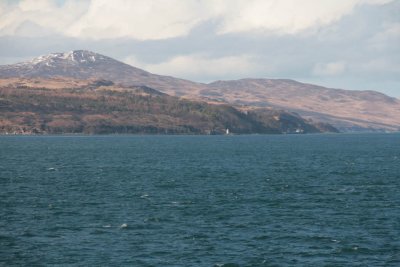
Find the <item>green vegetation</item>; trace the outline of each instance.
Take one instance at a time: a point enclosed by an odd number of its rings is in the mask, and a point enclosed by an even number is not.
[[[132,87],[126,88],[114,87],[108,89],[101,85],[73,89],[58,89],[19,87],[6,87],[0,88],[0,134],[61,134],[74,133],[97,134],[204,134],[223,134],[227,128],[233,133],[239,134],[252,133],[274,133],[295,132],[298,128],[303,132],[319,132],[319,129],[297,116],[288,113],[276,111],[254,111],[242,112],[228,105],[214,105],[203,102],[189,101],[166,95],[147,87]]]

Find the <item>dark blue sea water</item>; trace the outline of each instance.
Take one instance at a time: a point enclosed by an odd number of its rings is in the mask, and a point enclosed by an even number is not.
[[[340,134],[336,135],[230,136],[40,136],[0,137],[0,266],[9,266],[400,266],[400,134]]]

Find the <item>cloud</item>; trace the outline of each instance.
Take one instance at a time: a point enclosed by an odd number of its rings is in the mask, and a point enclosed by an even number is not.
[[[146,64],[140,61],[136,57],[132,56],[125,59],[126,63],[142,68],[154,73],[168,75],[178,77],[184,77],[187,79],[193,79],[199,81],[211,81],[223,77],[243,77],[259,70],[260,66],[255,62],[253,57],[249,55],[232,56],[213,58],[208,57],[204,55],[181,55],[172,58],[164,62],[153,64]]]
[[[65,2],[62,6],[58,6],[55,1],[45,0],[21,0],[23,1],[8,2],[8,4],[2,3],[0,6],[0,36],[40,36],[57,33],[63,35],[67,35],[66,29],[84,13],[87,9],[89,2],[86,1],[72,0]]]
[[[222,16],[223,22],[220,26],[219,33],[228,33],[252,31],[264,31],[281,34],[294,34],[312,28],[323,26],[336,21],[345,15],[351,13],[356,4],[361,1],[348,0],[344,1],[310,0],[301,0],[303,1],[291,0],[268,1],[260,0],[239,0],[222,12]]]
[[[207,11],[201,3],[201,1],[189,1],[171,0],[167,1],[159,0],[147,1],[149,0],[138,0],[134,1],[126,0],[111,1],[103,0],[92,1],[86,14],[73,24],[65,33],[70,36],[99,39],[104,38],[113,38],[124,37],[133,38],[141,40],[156,39],[163,39],[187,35],[191,29],[207,18]]]
[[[343,61],[335,61],[337,62],[322,63],[318,63],[314,66],[313,70],[313,74],[317,75],[330,76],[338,75],[343,73],[346,69],[346,63]]]
[[[393,0],[364,0],[366,1],[362,1],[362,3],[373,5],[382,5],[387,4],[391,2],[393,2]]]
[[[392,0],[348,0],[344,1],[322,0],[304,0],[300,1],[296,0],[232,0],[229,5],[221,5],[220,15],[222,22],[218,29],[219,34],[245,32],[251,31],[278,34],[295,34],[309,30],[318,30],[319,28],[333,23],[345,16],[352,13],[355,7],[363,5],[382,5],[392,2]]]
[[[36,34],[45,34],[52,32],[65,36],[78,38],[89,39],[130,38],[140,40],[157,40],[178,37],[187,35],[196,27],[208,21],[213,21],[217,24],[215,31],[219,34],[223,34],[247,32],[255,32],[279,34],[294,34],[315,29],[330,24],[351,13],[357,5],[381,5],[390,2],[390,0],[348,0],[344,1],[328,0],[204,0],[168,0],[115,0],[111,1],[103,0],[82,1],[76,0],[69,0],[59,6],[56,1],[44,0],[23,0],[19,2],[7,2],[0,4],[0,36],[9,35],[25,36],[29,31],[23,31],[19,30],[23,24],[34,25]]]

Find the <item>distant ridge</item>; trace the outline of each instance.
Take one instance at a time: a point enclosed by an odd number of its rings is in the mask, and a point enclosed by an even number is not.
[[[244,79],[228,81],[218,81],[208,84],[198,83],[187,80],[166,76],[151,73],[100,54],[84,50],[77,50],[64,53],[54,53],[38,57],[26,62],[0,66],[0,78],[18,77],[23,78],[52,78],[56,77],[80,79],[103,79],[127,86],[146,86],[170,95],[190,99],[233,104],[242,108],[261,107],[275,108],[295,112],[304,117],[317,121],[326,122],[331,124],[343,131],[400,131],[400,100],[374,91],[357,91],[325,88],[321,86],[303,83],[287,79]]]

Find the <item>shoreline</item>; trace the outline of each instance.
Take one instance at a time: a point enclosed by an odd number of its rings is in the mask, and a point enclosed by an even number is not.
[[[380,135],[385,135],[400,134],[400,132],[341,132],[337,133],[311,133],[293,134],[289,133],[275,134],[256,133],[238,134],[215,134],[211,135],[207,134],[156,134],[136,133],[120,134],[87,134],[81,133],[49,134],[0,134],[0,137],[115,137],[144,136],[186,136],[216,136],[220,137],[224,136],[228,137],[237,136],[300,136],[321,135],[326,136],[335,135],[333,136],[342,135],[369,135],[373,134]]]

